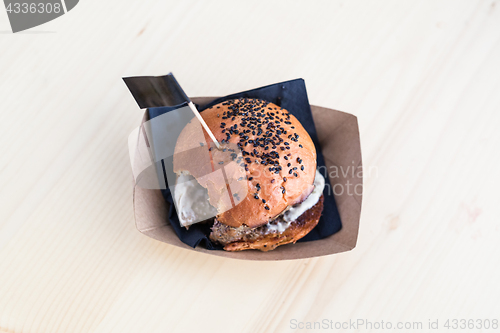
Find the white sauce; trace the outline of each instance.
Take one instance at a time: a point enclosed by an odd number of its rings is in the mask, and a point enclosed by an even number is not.
[[[176,207],[181,225],[185,227],[205,220],[213,217],[217,215],[217,209],[210,204],[207,190],[200,185],[191,175],[185,174],[180,174],[177,180],[174,192],[175,192],[175,197]]]
[[[305,212],[314,206],[319,200],[323,192],[325,184],[325,179],[317,169],[314,181],[314,189],[310,195],[303,202],[296,206],[291,208],[285,212],[283,217],[285,221],[290,222],[295,220]]]
[[[281,233],[285,231],[287,229],[291,222],[285,222],[282,218],[282,216],[280,216],[280,217],[271,222],[270,222],[266,225],[267,227],[266,234],[271,233],[277,233],[275,232]]]
[[[280,233],[284,231],[289,227],[290,223],[294,221],[299,217],[305,212],[314,206],[319,200],[323,192],[325,184],[325,179],[317,169],[314,181],[314,189],[308,197],[303,202],[299,204],[294,207],[290,207],[290,209],[285,212],[282,217],[277,218],[276,220],[267,224],[268,233],[274,232],[278,232]]]

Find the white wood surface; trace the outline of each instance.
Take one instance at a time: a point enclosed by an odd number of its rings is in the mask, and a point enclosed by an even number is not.
[[[390,322],[440,320],[441,326],[447,318],[500,318],[500,207],[499,203],[500,87],[500,1],[255,1],[241,2],[84,0],[65,16],[23,33],[11,35],[6,13],[0,9],[0,332],[291,332],[290,320],[304,321],[363,319]],[[223,95],[297,77],[305,78],[311,103],[353,113],[359,119],[364,166],[377,171],[366,175],[358,246],[351,252],[315,259],[280,262],[250,262],[224,259],[179,249],[143,236],[135,229],[132,212],[131,174],[127,149],[127,136],[143,117],[120,78],[129,75],[159,75],[173,71],[190,96]]]

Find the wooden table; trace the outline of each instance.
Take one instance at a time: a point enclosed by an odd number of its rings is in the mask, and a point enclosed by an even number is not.
[[[500,207],[499,202],[500,86],[500,1],[363,1],[285,2],[107,1],[85,0],[63,17],[25,32],[11,35],[6,13],[0,9],[0,150],[0,332],[290,332],[309,322],[363,320],[375,322],[422,322],[425,331],[429,321],[439,320],[440,330],[448,319],[500,319]],[[372,169],[366,176],[358,246],[351,252],[313,259],[278,262],[251,262],[219,258],[173,247],[141,235],[135,228],[132,210],[131,173],[127,148],[127,136],[143,117],[120,78],[131,75],[159,75],[173,71],[190,96],[219,96],[301,76],[306,82],[311,103],[350,112],[359,118],[364,166]]]

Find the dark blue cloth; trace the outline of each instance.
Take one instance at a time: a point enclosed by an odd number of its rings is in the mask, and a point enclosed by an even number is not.
[[[295,79],[258,88],[247,91],[237,93],[219,98],[208,104],[197,106],[200,112],[211,106],[227,100],[242,97],[263,99],[282,107],[290,112],[298,119],[309,134],[316,147],[318,163],[318,167],[325,166],[324,160],[319,143],[308,99],[304,79]],[[331,188],[327,173],[323,174],[326,184],[324,192],[324,208],[323,213],[317,226],[303,238],[298,241],[301,242],[318,240],[329,236],[339,231],[342,226],[338,211],[332,191],[327,190]],[[210,227],[203,224],[196,224],[192,226],[187,230],[180,225],[175,209],[170,191],[168,190],[161,190],[165,200],[170,203],[169,219],[174,229],[181,241],[190,246],[195,247],[202,244],[208,249],[221,249],[220,246],[211,242],[208,236],[210,232]],[[176,107],[164,107],[150,108],[149,113],[150,119],[180,107]],[[165,172],[165,168],[172,168],[172,159],[162,161],[163,172]],[[324,167],[319,170],[328,170]]]

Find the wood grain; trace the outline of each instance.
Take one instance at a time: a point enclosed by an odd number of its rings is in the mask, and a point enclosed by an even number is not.
[[[307,321],[363,319],[375,321],[423,321],[452,318],[499,318],[500,274],[500,208],[498,204],[500,125],[500,7],[499,1],[321,1],[313,2],[257,1],[242,3],[223,1],[107,1],[85,0],[65,16],[24,33],[11,34],[6,14],[0,10],[0,150],[0,332],[10,332],[291,332],[290,320]],[[129,75],[158,75],[173,71],[190,96],[218,96],[298,77],[305,78],[311,103],[352,113],[358,117],[365,170],[363,206],[358,246],[350,252],[321,258],[280,262],[246,262],[215,257],[169,246],[140,234],[134,227],[127,136],[143,117],[120,78]]]

